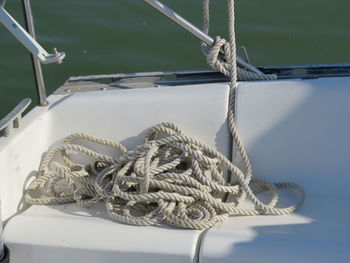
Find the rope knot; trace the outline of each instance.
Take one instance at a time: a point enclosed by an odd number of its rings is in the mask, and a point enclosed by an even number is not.
[[[213,45],[213,46],[208,49],[207,56],[207,64],[214,69],[219,71],[225,75],[231,78],[231,80],[235,79],[237,75],[238,80],[273,80],[277,79],[277,75],[273,74],[260,74],[244,69],[240,67],[235,67],[236,59],[236,50],[232,50],[231,43],[225,39],[217,36]],[[234,80],[232,84],[235,84],[235,80]]]
[[[227,64],[227,61],[231,61],[232,57],[232,54],[230,50],[230,43],[226,41],[227,40],[218,36],[217,36],[214,43],[212,47],[209,48],[207,55],[207,63],[213,68],[221,72],[226,76],[230,76],[230,66],[228,62]]]

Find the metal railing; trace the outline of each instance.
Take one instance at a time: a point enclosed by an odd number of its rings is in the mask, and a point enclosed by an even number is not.
[[[0,137],[3,136],[7,137],[11,135],[13,133],[14,129],[17,129],[21,127],[22,114],[30,104],[31,103],[31,99],[27,98],[21,101],[7,116],[1,120],[0,121]]]
[[[21,0],[24,16],[26,31],[21,26],[5,9],[6,0],[0,0],[0,22],[25,46],[31,53],[31,57],[33,68],[37,94],[39,105],[44,106],[48,105],[44,78],[40,62],[46,64],[55,62],[60,64],[65,56],[65,52],[58,52],[55,48],[53,54],[49,54],[36,40],[33,17],[30,0]],[[178,14],[173,10],[158,0],[143,0],[147,3],[185,29],[193,35],[211,47],[214,43],[214,39],[208,35]],[[262,73],[257,69],[237,56],[237,64],[249,71],[257,73]]]
[[[26,27],[27,30],[23,29],[23,27],[5,10],[5,6],[6,0],[0,0],[0,21],[8,30],[12,34],[30,51],[32,58],[33,68],[34,72],[38,98],[39,102],[39,105],[47,105],[46,92],[43,75],[41,67],[40,62],[45,64],[52,63],[61,63],[65,56],[65,52],[58,52],[55,48],[53,54],[48,53],[35,39],[35,34],[33,18],[30,2],[30,0],[21,0],[22,2],[23,9]]]
[[[5,9],[6,0],[0,0],[0,21],[24,46],[31,52],[31,56],[39,105],[44,106],[48,105],[46,91],[42,69],[40,63],[51,63],[55,62],[60,63],[65,56],[65,52],[58,52],[55,48],[53,54],[47,53],[36,40],[33,17],[30,0],[21,0],[24,14],[26,30],[24,30],[21,26]],[[144,1],[169,18],[205,43],[211,47],[214,43],[214,39],[208,35],[178,14],[173,10],[158,0],[144,0]],[[249,71],[257,73],[261,73],[260,71],[237,56],[237,64]]]
[[[40,106],[44,106],[48,105],[47,98],[46,89],[42,70],[41,65],[39,59],[32,54],[30,54],[33,68],[35,82],[36,84],[37,95],[38,101]],[[36,39],[33,16],[31,7],[30,0],[22,0],[22,5],[25,23],[26,29],[31,36],[35,39]]]

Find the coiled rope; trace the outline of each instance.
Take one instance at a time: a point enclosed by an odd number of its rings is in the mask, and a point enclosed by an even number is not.
[[[132,150],[128,150],[121,143],[103,139],[80,133],[67,137],[62,144],[50,150],[41,163],[38,176],[26,190],[25,201],[31,204],[42,205],[59,204],[76,202],[82,206],[88,207],[100,201],[104,202],[108,213],[113,220],[129,224],[144,226],[162,224],[191,229],[203,229],[208,228],[232,215],[250,216],[263,214],[282,215],[295,211],[304,201],[304,190],[294,183],[271,183],[253,177],[252,167],[235,125],[234,110],[237,78],[236,55],[234,24],[234,0],[228,0],[229,20],[229,43],[217,41],[209,53],[214,55],[219,46],[224,48],[226,65],[218,68],[231,77],[228,116],[228,125],[246,167],[243,172],[223,155],[204,143],[185,135],[178,127],[171,123],[162,123],[149,129],[144,139],[145,143]],[[278,208],[279,195],[278,190],[289,187],[300,193],[299,201],[290,207]],[[115,159],[112,155],[99,153],[91,148],[78,144],[76,141],[83,140],[115,149],[121,155]],[[259,200],[258,193],[270,192],[271,199],[267,204]],[[75,161],[77,153],[92,158],[88,164]],[[242,202],[247,199],[254,205],[253,209],[242,208]],[[224,202],[219,198],[224,194],[229,194],[231,202]],[[231,183],[225,180],[229,172],[231,176]]]
[[[58,204],[76,202],[82,206],[88,207],[101,200],[105,202],[107,212],[114,220],[129,224],[144,226],[158,224],[166,224],[182,228],[199,229],[209,228],[217,222],[222,221],[230,215],[256,215],[260,214],[281,215],[293,212],[299,207],[303,200],[303,191],[299,186],[289,183],[272,184],[260,179],[253,179],[234,165],[223,155],[209,146],[193,138],[186,136],[178,127],[170,123],[162,123],[151,128],[144,139],[144,143],[133,150],[129,151],[120,143],[95,137],[85,134],[75,134],[66,138],[63,144],[56,147],[49,151],[40,166],[38,178],[30,185],[25,194],[25,201],[31,204],[41,205]],[[292,206],[284,208],[277,208],[279,188],[292,188],[298,190],[301,194],[299,202]],[[113,148],[121,154],[117,159],[109,155],[102,154],[84,146],[74,143],[78,138]],[[78,153],[91,157],[93,161],[88,165],[75,163],[69,156]],[[270,202],[266,205],[258,199],[256,195],[267,190],[272,193]],[[255,205],[255,209],[248,209],[240,208],[240,204],[246,197]],[[226,203],[217,197],[224,193],[228,193],[234,201]],[[234,179],[234,183],[225,183],[225,176],[226,172],[230,171]]]

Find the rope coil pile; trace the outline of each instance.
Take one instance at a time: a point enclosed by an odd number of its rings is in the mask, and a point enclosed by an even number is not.
[[[39,171],[39,175],[28,188],[25,197],[25,201],[31,204],[46,205],[76,202],[81,206],[88,207],[102,200],[105,202],[107,212],[114,220],[129,224],[146,226],[157,224],[165,224],[182,228],[199,229],[209,228],[217,222],[223,221],[230,215],[257,215],[262,214],[281,215],[293,212],[300,206],[303,200],[303,190],[295,184],[285,183],[271,184],[265,181],[248,177],[222,154],[209,146],[193,138],[184,135],[180,129],[171,123],[162,123],[151,128],[144,139],[144,143],[133,150],[128,150],[121,144],[117,142],[101,139],[84,134],[75,134],[66,138],[63,144],[51,149],[42,161]],[[300,199],[295,205],[284,208],[276,208],[279,188],[294,188],[300,192]],[[90,148],[74,143],[78,139],[112,147],[121,154],[118,158],[96,152]],[[76,153],[92,157],[92,162],[87,165],[74,162],[71,157]],[[267,190],[272,193],[270,202],[266,205],[258,199],[256,195]],[[240,204],[247,198],[254,204],[255,209],[240,208]],[[225,193],[230,194],[233,201],[229,203],[224,202],[218,197]],[[226,171],[230,171],[234,179],[234,183],[225,183]]]
[[[274,215],[282,215],[294,212],[304,202],[304,190],[295,183],[270,183],[260,179],[254,178],[251,164],[235,125],[235,105],[237,85],[237,71],[243,73],[242,69],[237,69],[234,23],[234,0],[228,0],[229,26],[229,42],[217,37],[215,45],[209,49],[207,60],[212,67],[219,70],[231,78],[227,121],[230,131],[244,163],[243,172],[223,155],[204,143],[185,135],[178,127],[171,123],[163,123],[150,128],[144,139],[144,143],[131,151],[120,143],[80,133],[67,137],[63,144],[51,149],[41,163],[38,176],[28,188],[25,194],[25,201],[31,204],[40,205],[60,204],[76,202],[82,206],[88,207],[100,201],[104,202],[108,213],[113,220],[129,224],[146,226],[160,224],[192,229],[206,229],[224,220],[230,215],[239,215],[248,216],[265,214]],[[289,188],[296,190],[300,196],[298,202],[291,206],[278,209],[279,189]],[[79,144],[75,140],[83,140],[113,148],[121,154],[117,159]],[[245,78],[266,79],[274,79],[275,76],[261,74],[249,73]],[[73,160],[76,154],[88,156],[92,159],[87,165]],[[267,204],[260,201],[257,194],[270,191],[270,200]],[[209,0],[204,0],[205,16],[209,24]],[[255,208],[249,209],[242,207],[243,200],[250,200]],[[230,202],[224,202],[219,198],[228,194]],[[226,180],[228,175],[232,176],[230,182]],[[220,55],[220,50],[224,52],[224,56]],[[205,30],[210,28],[205,25]]]

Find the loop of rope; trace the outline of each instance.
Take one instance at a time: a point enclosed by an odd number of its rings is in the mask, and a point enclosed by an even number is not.
[[[303,191],[298,185],[284,183],[272,184],[260,179],[253,179],[236,167],[223,155],[204,143],[183,134],[179,128],[170,123],[162,123],[151,128],[146,135],[143,144],[132,150],[128,150],[118,142],[104,140],[84,134],[76,134],[68,137],[63,144],[51,149],[41,163],[39,174],[26,191],[25,199],[29,204],[44,205],[77,202],[80,206],[88,207],[100,201],[104,201],[108,213],[112,219],[124,223],[144,226],[158,224],[165,224],[182,228],[199,229],[209,228],[217,222],[223,221],[230,215],[257,215],[261,214],[280,215],[294,212],[301,204],[304,197]],[[284,208],[276,208],[278,201],[278,192],[279,188],[293,188],[300,192],[300,199],[295,205]],[[120,155],[117,159],[109,155],[104,155],[74,142],[79,139],[114,148]],[[272,193],[269,203],[265,204],[258,199],[257,194],[268,191]],[[241,207],[242,194],[255,205],[255,209],[246,209]],[[91,157],[91,162],[87,164],[79,163],[73,160],[77,154]],[[229,194],[232,201],[227,204],[218,197],[225,193]],[[225,175],[228,171],[232,174],[234,183],[225,183]]]

